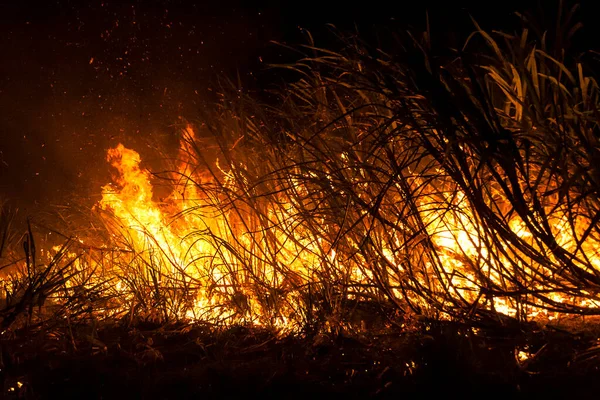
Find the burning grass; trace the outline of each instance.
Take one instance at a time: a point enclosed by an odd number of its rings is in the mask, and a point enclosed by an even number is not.
[[[305,56],[295,65],[278,66],[296,71],[299,80],[278,92],[277,107],[262,104],[242,94],[224,98],[215,112],[181,128],[181,151],[160,179],[170,185],[170,195],[159,200],[153,192],[153,175],[145,169],[138,153],[120,144],[108,150],[107,159],[115,173],[93,213],[99,237],[73,237],[59,247],[38,249],[31,225],[23,237],[11,236],[9,209],[3,206],[1,252],[3,279],[0,312],[2,335],[7,337],[24,328],[62,326],[73,338],[76,325],[92,326],[91,338],[101,323],[201,323],[220,328],[241,325],[266,328],[280,336],[290,333],[356,333],[398,328],[418,318],[466,323],[469,327],[492,323],[549,323],[573,316],[588,317],[600,314],[600,210],[599,88],[582,64],[551,50],[543,37],[532,38],[526,29],[519,35],[486,32],[478,29],[451,61],[433,56],[428,38],[401,34],[393,53],[371,48],[354,37],[342,37],[346,49],[339,52],[304,45]]]

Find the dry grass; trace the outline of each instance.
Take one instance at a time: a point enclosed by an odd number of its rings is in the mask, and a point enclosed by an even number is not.
[[[373,49],[355,37],[340,35],[346,47],[339,52],[308,45],[300,49],[306,56],[293,65],[278,66],[296,71],[298,80],[277,92],[278,103],[268,106],[240,93],[225,95],[213,114],[203,115],[196,137],[184,131],[186,169],[168,175],[175,191],[192,182],[203,201],[176,214],[174,220],[194,217],[197,222],[223,217],[218,229],[207,223],[190,226],[184,237],[190,247],[185,264],[179,263],[148,231],[142,248],[115,219],[102,215],[108,231],[121,233],[94,246],[68,240],[49,261],[40,265],[31,226],[22,238],[14,237],[6,207],[0,216],[0,260],[6,271],[0,313],[2,331],[17,325],[100,321],[104,319],[172,321],[190,317],[219,325],[243,323],[306,331],[361,329],[372,323],[375,313],[396,322],[401,315],[464,320],[498,319],[505,308],[517,321],[560,315],[590,315],[599,313],[600,169],[598,85],[581,64],[547,47],[543,37],[532,38],[527,29],[519,35],[486,32],[477,26],[472,38],[450,61],[433,56],[427,34],[418,39],[409,33],[399,33],[396,49]],[[200,257],[191,256],[198,242],[211,249]],[[213,300],[202,308],[193,304],[199,295]],[[377,305],[381,311],[360,313],[364,304]]]

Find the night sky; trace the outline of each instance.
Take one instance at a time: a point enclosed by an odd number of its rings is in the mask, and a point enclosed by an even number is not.
[[[373,37],[374,26],[415,27],[422,30],[425,19],[425,9],[429,9],[431,23],[440,40],[450,40],[449,30],[464,35],[470,31],[469,12],[486,27],[497,28],[518,26],[510,11],[535,8],[536,1],[510,1],[491,6],[491,2],[463,1],[446,2],[440,7],[432,1],[398,1],[393,3],[372,1],[352,6],[347,2],[233,2],[219,1],[203,2],[163,1],[91,2],[56,1],[41,5],[36,2],[0,2],[0,196],[31,212],[46,205],[75,201],[94,202],[110,176],[105,154],[107,148],[121,142],[136,149],[152,164],[161,150],[175,145],[180,118],[199,119],[199,110],[214,99],[219,80],[240,78],[244,86],[255,88],[277,82],[277,72],[264,70],[266,64],[289,60],[282,50],[269,42],[274,40],[295,44],[304,42],[299,26],[313,32],[319,44],[330,44],[325,23],[332,23],[342,29],[357,29],[367,37]]]

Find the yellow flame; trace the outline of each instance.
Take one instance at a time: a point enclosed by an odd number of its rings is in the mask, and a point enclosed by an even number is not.
[[[378,257],[366,257],[368,238],[350,236],[345,239],[345,251],[340,251],[335,240],[329,240],[326,221],[318,218],[308,221],[300,216],[314,205],[296,200],[309,197],[311,189],[291,175],[289,181],[299,195],[292,200],[272,196],[262,204],[227,206],[240,191],[250,190],[246,176],[230,163],[225,168],[217,163],[213,172],[198,171],[195,131],[189,126],[185,129],[174,176],[174,189],[166,199],[155,200],[151,174],[141,167],[141,156],[121,144],[107,151],[107,159],[116,172],[113,183],[104,186],[99,208],[115,217],[107,224],[120,251],[104,251],[93,260],[78,259],[73,265],[80,271],[93,270],[103,277],[66,281],[65,290],[91,289],[100,283],[119,294],[120,303],[107,308],[107,315],[116,315],[142,304],[159,318],[169,317],[218,321],[222,323],[241,321],[270,325],[283,330],[292,329],[300,324],[307,299],[302,294],[308,283],[319,282],[324,275],[340,281],[353,288],[345,295],[352,299],[359,293],[367,294],[375,281],[390,285],[390,295],[407,298],[415,304],[427,308],[427,301],[411,292],[401,291],[402,277],[414,262],[400,250],[409,246],[398,233],[389,233],[367,218],[360,218],[363,229],[380,242],[375,245],[383,267],[371,265]],[[467,305],[531,319],[541,318],[554,319],[557,314],[535,305],[521,306],[515,295],[504,295],[495,288],[521,289],[511,278],[530,291],[547,289],[535,276],[549,273],[525,254],[496,251],[503,244],[494,243],[478,221],[466,196],[455,186],[444,192],[438,188],[420,196],[415,205],[425,231],[420,236],[428,237],[438,257],[419,261],[425,270],[409,272],[430,295],[443,306],[457,299]],[[567,210],[558,210],[550,204],[548,213],[557,244],[577,255],[586,256],[593,268],[600,269],[599,243],[590,236],[583,242],[575,240],[589,221],[579,216],[570,218]],[[576,297],[555,291],[543,294],[553,302],[596,308],[600,306],[587,291]],[[516,215],[506,216],[508,228],[528,246],[538,246],[530,226]],[[426,188],[415,173],[414,182],[420,187]],[[399,273],[397,275],[377,272],[381,268]],[[318,175],[310,170],[308,178],[318,179]],[[342,153],[341,160],[348,163],[348,155]],[[54,248],[50,255],[56,255],[61,248]],[[399,232],[409,228],[399,223]],[[515,277],[518,271],[524,271],[524,276]],[[135,294],[145,290],[141,299]]]

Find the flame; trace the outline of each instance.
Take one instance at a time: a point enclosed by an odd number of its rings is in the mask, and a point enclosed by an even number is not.
[[[158,291],[168,291],[172,288],[185,288],[187,299],[183,308],[174,307],[179,299],[174,299],[166,313],[194,320],[246,320],[259,325],[267,320],[269,324],[283,328],[291,326],[290,316],[295,314],[293,302],[277,304],[278,309],[275,315],[266,316],[266,310],[279,300],[268,297],[279,296],[309,280],[318,262],[316,255],[319,250],[314,239],[299,234],[291,240],[279,238],[267,230],[260,232],[261,224],[276,225],[285,230],[290,229],[294,222],[293,208],[291,204],[265,209],[264,221],[257,221],[256,216],[240,215],[240,207],[224,212],[221,206],[224,194],[212,191],[214,177],[200,174],[191,167],[196,160],[190,160],[194,133],[188,126],[181,144],[179,161],[177,165],[175,190],[159,204],[153,197],[151,175],[140,167],[141,159],[138,153],[120,144],[108,151],[107,159],[117,171],[113,184],[104,186],[100,208],[111,213],[115,220],[110,226],[120,246],[130,251],[131,259],[118,264],[126,266],[120,275],[130,275],[134,272]],[[232,186],[235,179],[234,172],[221,170],[224,187]],[[271,289],[257,295],[246,287],[257,282]],[[260,258],[274,255],[266,249],[274,245],[279,246],[274,259],[261,263]],[[335,264],[335,249],[330,254],[330,262]],[[181,294],[169,293],[175,298]],[[120,282],[121,289],[128,286]]]
[[[356,250],[351,257],[343,257],[327,240],[323,221],[309,228],[299,216],[307,206],[288,199],[277,199],[246,209],[242,206],[223,207],[246,182],[233,163],[229,163],[229,169],[222,168],[217,159],[215,172],[198,171],[197,149],[193,147],[198,141],[190,125],[184,131],[177,165],[175,190],[159,204],[153,197],[151,175],[140,167],[141,160],[138,153],[121,145],[109,150],[107,159],[118,173],[113,184],[104,186],[100,207],[112,213],[118,223],[113,226],[115,238],[128,238],[121,245],[131,250],[131,260],[123,264],[145,277],[147,284],[167,293],[171,301],[165,312],[181,318],[227,321],[241,320],[290,328],[299,323],[299,311],[303,306],[299,288],[318,280],[322,273],[345,273],[345,279],[357,287],[369,287],[377,278],[363,253],[364,243],[358,239],[347,238],[347,245]],[[514,316],[525,313],[525,318],[555,318],[557,314],[543,307],[528,306],[524,311],[514,297],[494,293],[494,288],[511,287],[511,265],[524,269],[528,275],[519,282],[530,291],[547,289],[535,276],[547,273],[525,254],[512,254],[491,247],[503,246],[484,239],[487,234],[478,221],[466,196],[455,186],[446,192],[424,193],[415,206],[438,257],[427,261],[419,283],[443,305],[455,297],[464,303]],[[596,243],[591,238],[578,245],[565,212],[558,216],[555,209],[550,214],[554,219],[553,232],[559,246],[587,256],[594,266],[600,266]],[[379,250],[385,265],[406,273],[406,260],[398,251],[402,246],[401,237],[391,237],[380,243]],[[508,220],[508,226],[525,244],[537,246],[531,227],[514,214]],[[555,291],[544,295],[556,303],[566,302],[583,307],[598,307],[597,303],[584,295],[578,299]],[[425,299],[393,289],[395,296],[406,296],[417,305],[428,307]],[[308,194],[311,190],[293,177],[288,178],[298,193]],[[179,298],[174,287],[185,288],[187,299]],[[390,286],[400,286],[402,281],[388,276]],[[367,231],[374,229],[364,219],[363,224]],[[341,154],[341,161],[349,162],[347,155]],[[418,184],[421,178],[415,174],[414,181]],[[120,282],[121,289],[128,286]],[[257,292],[256,285],[264,289]]]
[[[315,289],[334,306],[344,298],[378,297],[377,287],[389,287],[388,297],[407,300],[424,311],[434,303],[434,309],[449,309],[457,305],[465,308],[490,310],[525,319],[556,319],[560,313],[543,302],[595,309],[600,306],[591,291],[556,290],[546,279],[566,287],[562,280],[531,256],[527,248],[545,251],[533,231],[535,221],[524,221],[517,213],[499,214],[521,242],[519,250],[507,247],[505,242],[494,240],[473,211],[471,199],[450,181],[437,182],[435,189],[415,172],[409,174],[415,195],[414,210],[392,230],[386,229],[364,210],[349,208],[341,221],[330,221],[320,214],[311,180],[328,179],[330,190],[343,194],[345,189],[336,188],[331,175],[298,169],[288,170],[275,184],[251,177],[250,167],[240,163],[217,161],[201,169],[199,141],[192,127],[188,126],[183,133],[178,156],[171,175],[172,191],[166,198],[156,199],[152,175],[143,167],[140,154],[120,144],[108,150],[107,160],[115,171],[113,182],[102,187],[102,198],[98,204],[113,242],[104,244],[92,256],[80,258],[57,247],[48,253],[50,257],[69,257],[76,272],[65,282],[64,291],[71,293],[106,293],[105,317],[122,316],[134,310],[146,318],[206,321],[222,324],[242,322],[275,327],[284,332],[295,329],[305,322],[307,308],[324,306],[310,303]],[[591,235],[579,241],[590,220],[582,215],[556,206],[558,199],[551,199],[545,207],[557,245],[577,256],[572,261],[576,267],[595,275],[600,268],[599,242]],[[353,179],[361,200],[369,201],[368,185],[362,182],[366,173],[360,169]],[[341,235],[347,218],[355,218],[354,228]],[[335,293],[331,281],[348,290],[342,295]],[[351,165],[351,158],[343,152],[339,158],[344,165]],[[546,252],[547,260],[560,263],[554,253]],[[15,290],[8,281],[2,281],[6,291]],[[544,302],[537,301],[537,293],[545,298]],[[397,204],[404,200],[390,195]],[[423,227],[417,233],[411,225]]]
[[[136,246],[144,246],[149,239],[155,242],[151,245],[159,251],[161,257],[171,265],[170,273],[174,271],[176,267],[181,265],[181,261],[178,256],[172,252],[173,249],[171,245],[177,242],[177,238],[168,225],[162,211],[153,201],[153,188],[150,182],[150,176],[148,172],[143,170],[139,166],[141,159],[138,153],[119,144],[116,148],[109,149],[107,159],[118,172],[115,181],[117,189],[112,185],[103,186],[103,195],[99,206],[105,210],[110,209],[131,234]]]

